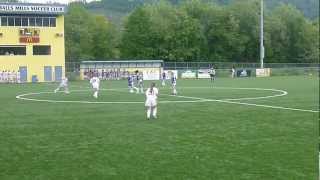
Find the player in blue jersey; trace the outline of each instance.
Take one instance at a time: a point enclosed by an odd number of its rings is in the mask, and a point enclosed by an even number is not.
[[[131,93],[135,92],[133,90],[133,86],[134,82],[133,77],[131,74],[129,74],[128,79],[128,84],[129,92]]]

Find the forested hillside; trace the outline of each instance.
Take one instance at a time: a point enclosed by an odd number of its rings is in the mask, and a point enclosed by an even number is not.
[[[215,61],[238,62],[259,62],[259,28],[260,24],[259,17],[260,11],[259,4],[260,0],[238,0],[232,3],[225,5],[204,2],[200,0],[193,0],[174,4],[164,1],[147,4],[136,8],[124,18],[117,21],[122,25],[116,26],[104,16],[88,12],[87,5],[80,3],[72,3],[66,16],[66,56],[68,61],[81,60],[133,59],[162,59],[168,61]],[[283,4],[268,11],[265,17],[265,36],[266,62],[300,63],[319,62],[319,23],[318,19],[311,20],[307,18],[295,7],[291,5]],[[132,3],[142,3],[146,1],[133,1]]]
[[[157,3],[162,0],[102,0],[99,2],[94,2],[87,4],[88,9],[92,12],[94,12],[107,15],[108,17],[117,21],[122,17],[133,10],[135,8],[145,4]],[[299,10],[302,11],[305,16],[311,19],[314,19],[319,16],[319,0],[265,0],[267,8],[271,10],[279,6],[284,3],[285,4],[289,4],[295,7]],[[236,0],[201,0],[204,2],[214,2],[220,4],[226,5],[231,3]],[[188,0],[166,0],[173,4],[183,3]]]

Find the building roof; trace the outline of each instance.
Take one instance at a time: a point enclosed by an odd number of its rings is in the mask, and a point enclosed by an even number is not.
[[[126,60],[124,61],[121,60],[117,61],[83,61],[80,63],[87,64],[96,64],[103,63],[101,64],[106,63],[163,63],[163,60]]]
[[[62,4],[50,4],[22,3],[0,3],[0,14],[51,14],[55,15],[64,14],[66,11],[66,6]]]

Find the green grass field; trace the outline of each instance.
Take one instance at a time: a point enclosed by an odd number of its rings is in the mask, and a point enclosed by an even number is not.
[[[236,79],[225,78],[217,79],[213,87],[208,80],[178,80],[178,97],[170,96],[170,89],[160,87],[159,108],[159,119],[147,121],[144,106],[144,96],[128,93],[126,81],[103,81],[99,99],[92,98],[88,82],[84,81],[70,83],[71,94],[50,93],[56,88],[57,84],[24,84],[16,85],[0,84],[0,180],[99,180],[103,179],[138,180],[249,180],[315,180],[318,175],[318,149],[319,113],[301,110],[319,111],[319,79],[315,77],[283,77]],[[32,92],[51,92],[49,93],[28,95],[23,98],[42,100],[50,100],[55,102],[46,102],[28,101],[14,98],[18,95]],[[253,98],[279,95],[279,97],[256,99],[230,100],[225,99]],[[279,91],[250,89],[245,88],[261,88],[283,90]],[[104,102],[123,102],[116,104],[108,104]],[[268,105],[263,107],[254,104]],[[285,91],[287,95],[280,94]],[[102,104],[95,104],[91,102],[97,102]]]

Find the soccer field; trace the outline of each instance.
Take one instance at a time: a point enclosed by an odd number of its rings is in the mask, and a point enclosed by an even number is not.
[[[158,120],[146,120],[144,101],[145,97],[141,94],[129,94],[126,81],[102,81],[99,100],[94,99],[87,81],[70,82],[70,94],[52,93],[58,84],[22,84],[16,85],[0,84],[0,97],[1,101],[0,116],[0,180],[33,180],[112,179],[128,180],[132,179],[143,180],[147,179],[158,180],[205,180],[209,179],[220,180],[315,180],[318,174],[319,88],[319,77],[290,76],[290,77],[252,78],[235,79],[219,77],[213,85],[207,80],[178,80],[177,84],[178,96],[171,96],[169,87],[160,87],[161,82],[157,82],[160,91],[158,113]]]

